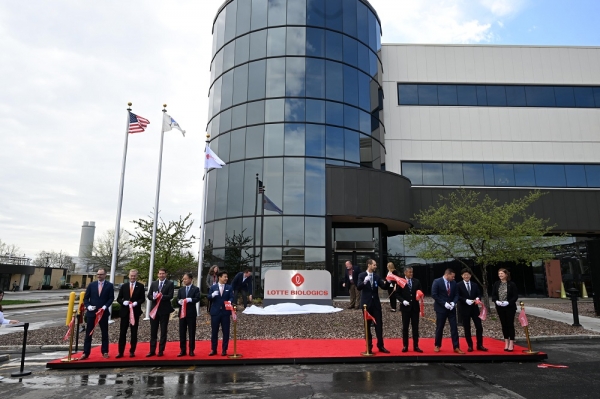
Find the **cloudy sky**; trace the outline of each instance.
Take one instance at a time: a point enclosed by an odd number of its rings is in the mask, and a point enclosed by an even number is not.
[[[0,53],[4,54],[0,63],[0,112],[2,123],[0,130],[0,241],[20,247],[21,253],[33,258],[42,250],[64,251],[77,256],[82,221],[95,220],[97,237],[114,228],[125,131],[127,102],[133,102],[133,111],[151,121],[149,129],[141,134],[130,135],[121,226],[132,230],[130,221],[150,214],[154,206],[160,137],[161,104],[168,103],[168,111],[188,133],[185,138],[177,131],[165,133],[160,208],[162,217],[167,221],[191,212],[196,221],[194,230],[197,236],[201,218],[203,162],[202,155],[208,108],[207,101],[212,40],[212,22],[222,0],[159,1],[153,0],[107,1],[51,0],[0,1]],[[382,20],[383,42],[573,45],[600,46],[600,30],[597,26],[600,2],[595,0],[370,0]]]

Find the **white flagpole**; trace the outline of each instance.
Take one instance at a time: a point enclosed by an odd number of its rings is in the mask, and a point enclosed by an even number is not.
[[[204,252],[205,228],[206,213],[207,203],[208,172],[205,167],[204,180],[204,189],[203,194],[204,198],[203,201],[202,218],[200,239],[198,269],[197,273],[198,279],[197,281],[200,292],[202,289],[202,269]],[[206,146],[208,146],[209,142],[210,134],[206,134]],[[196,305],[197,315],[200,311],[200,305],[198,302]]]
[[[159,155],[158,171],[156,193],[155,199],[154,214],[151,248],[149,271],[147,287],[150,288],[153,278],[154,265],[155,255],[156,237],[159,208],[159,202],[161,178],[162,160],[164,137],[164,122],[161,128],[161,137]],[[146,307],[146,316],[143,320],[150,320],[149,314],[152,308],[152,301],[148,300]],[[166,114],[166,104],[163,104],[163,108],[162,112]]]

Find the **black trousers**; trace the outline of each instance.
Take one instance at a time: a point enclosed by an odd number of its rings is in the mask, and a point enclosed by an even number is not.
[[[120,316],[120,330],[118,346],[118,350],[119,354],[123,354],[125,350],[127,338],[127,331],[129,327],[131,331],[130,346],[130,353],[135,353],[137,345],[138,339],[138,333],[139,321],[140,315],[136,315],[134,312],[135,321],[135,325],[130,325],[128,316]]]
[[[446,323],[448,319],[450,326],[453,349],[459,348],[459,341],[457,325],[456,314],[456,310],[451,311],[447,310],[443,312],[436,312],[436,323],[435,342],[435,346],[441,347],[444,327]]]
[[[471,349],[473,346],[473,342],[471,334],[471,319],[475,325],[476,335],[477,347],[483,346],[483,329],[481,320],[478,316],[470,314],[468,315],[462,315],[462,324],[464,329],[464,333],[465,339],[468,345]]]
[[[226,351],[228,349],[228,345],[230,332],[230,314],[227,312],[223,312],[217,315],[211,315],[211,349],[215,351],[217,350],[218,342],[218,333],[220,326],[223,334],[222,351]]]
[[[164,352],[166,346],[167,338],[167,333],[168,325],[170,314],[169,313],[165,314],[157,314],[155,319],[150,319],[151,330],[150,343],[150,353],[155,353],[156,349],[158,333],[159,325],[161,331],[159,347],[159,352]]]
[[[186,353],[186,341],[189,336],[189,352],[193,352],[195,349],[196,320],[196,317],[186,317],[179,320],[180,346],[180,351]]]
[[[419,323],[420,311],[418,310],[410,309],[412,310],[402,311],[402,328],[403,346],[408,348],[409,340],[408,334],[409,330],[409,325],[412,324],[413,348],[418,348],[419,334]]]
[[[381,307],[373,309],[367,309],[369,313],[375,318],[376,322],[368,321],[367,335],[369,346],[369,348],[372,348],[372,337],[371,328],[374,324],[377,341],[377,347],[380,348],[384,347],[383,336],[382,316],[382,312]]]
[[[507,307],[495,307],[498,313],[502,328],[504,339],[508,339],[513,340],[515,339],[515,331],[514,322],[516,311],[516,309]]]
[[[234,305],[237,305],[238,301],[238,296],[241,294],[244,307],[245,308],[247,307],[248,301],[248,291],[244,290],[239,290],[241,291],[236,291],[234,292],[234,296],[235,300],[233,302]]]
[[[108,352],[109,343],[108,330],[109,312],[110,311],[106,310],[103,315],[98,324],[101,332],[101,351],[103,354]],[[92,337],[89,333],[93,330],[95,322],[95,314],[87,311],[85,321],[86,319],[86,333],[84,343],[84,348],[83,353],[89,356],[91,351]],[[99,334],[96,330],[93,334]]]

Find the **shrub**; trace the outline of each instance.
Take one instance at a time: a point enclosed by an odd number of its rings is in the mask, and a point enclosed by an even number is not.
[[[111,316],[114,320],[114,318],[119,318],[120,316],[120,312],[121,306],[118,302],[114,302],[112,303],[111,312]]]
[[[75,289],[78,289],[79,287],[79,281],[77,281],[73,284],[73,288]]]

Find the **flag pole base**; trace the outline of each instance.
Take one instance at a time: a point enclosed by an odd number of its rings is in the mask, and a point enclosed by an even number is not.
[[[148,317],[146,317],[142,320],[147,321],[151,319]]]
[[[375,354],[371,352],[361,352],[361,356],[370,357],[370,356],[374,356]]]
[[[19,377],[28,376],[32,374],[32,372],[30,371],[25,370],[21,372],[12,373],[11,376],[12,377]]]
[[[233,355],[229,355],[228,358],[233,359],[237,359],[242,357],[244,355],[238,354],[231,354]]]
[[[539,353],[538,351],[527,350],[523,350],[522,353],[531,355],[535,355]]]

